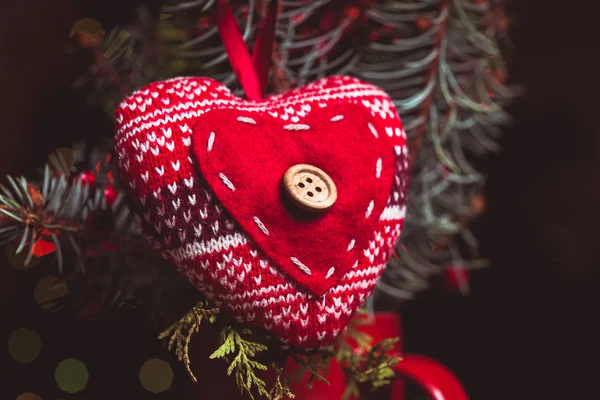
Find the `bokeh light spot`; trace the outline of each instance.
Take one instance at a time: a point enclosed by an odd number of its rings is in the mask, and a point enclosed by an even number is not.
[[[44,400],[39,395],[29,392],[19,395],[16,399],[17,400]]]
[[[144,388],[148,391],[156,394],[168,390],[172,384],[174,376],[171,366],[165,361],[156,358],[146,361],[141,367],[139,375],[140,380]]]
[[[34,292],[34,297],[37,303],[45,310],[56,310],[62,307],[59,300],[67,295],[69,292],[67,285],[56,277],[52,276],[47,276],[40,279],[36,285]]]
[[[29,269],[33,268],[39,264],[39,258],[34,256],[29,261],[28,265],[25,268],[25,263],[27,255],[26,250],[16,255],[16,251],[19,243],[18,239],[14,241],[9,243],[5,247],[6,254],[9,264],[15,268],[20,269],[28,268]]]
[[[9,352],[14,360],[23,363],[28,363],[37,359],[41,351],[42,345],[39,335],[33,330],[26,328],[21,328],[13,331],[9,337],[7,344]]]
[[[75,393],[84,389],[88,383],[89,375],[86,366],[81,361],[73,359],[66,359],[59,363],[55,372],[55,379],[60,389],[68,393]]]

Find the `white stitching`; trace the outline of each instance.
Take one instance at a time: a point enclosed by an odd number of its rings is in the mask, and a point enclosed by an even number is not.
[[[266,235],[269,236],[269,231],[258,217],[254,216],[253,219],[256,224],[261,231]]]
[[[295,131],[302,130],[307,130],[311,128],[308,125],[304,124],[289,124],[284,126],[284,129],[289,130]]]
[[[376,165],[376,178],[380,178],[381,177],[382,167],[382,159],[380,158],[378,158]]]
[[[354,246],[356,241],[354,240],[356,239],[352,239],[349,244],[347,248],[347,251],[351,251],[352,250]]]
[[[335,271],[335,267],[331,267],[328,271],[325,278],[328,279],[332,276]]]
[[[310,275],[312,274],[310,269],[296,258],[294,257],[290,257],[291,261],[301,270],[308,275]]]
[[[219,176],[223,182],[227,187],[233,191],[237,190],[236,189],[233,184],[223,173],[219,173]]]
[[[212,150],[215,138],[215,132],[211,132],[208,139],[207,150],[209,152]]]
[[[335,122],[342,120],[345,117],[342,115],[338,115],[333,117],[332,117],[330,121]]]
[[[366,218],[369,218],[374,208],[374,202],[373,200],[370,202],[365,215]]]
[[[378,134],[374,126],[370,123],[368,123],[368,127],[371,132],[375,137],[376,138],[378,138]]]
[[[247,117],[245,117],[241,116],[237,118],[238,121],[251,124],[256,124],[256,121],[254,119]]]

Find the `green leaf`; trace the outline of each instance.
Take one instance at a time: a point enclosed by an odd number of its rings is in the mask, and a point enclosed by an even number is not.
[[[234,339],[232,334],[231,333],[226,336],[225,340],[218,349],[209,356],[210,359],[221,358],[233,352],[235,348],[235,344]]]

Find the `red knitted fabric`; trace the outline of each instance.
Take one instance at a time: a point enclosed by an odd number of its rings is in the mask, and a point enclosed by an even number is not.
[[[261,102],[250,102],[237,98],[218,82],[204,78],[180,78],[151,84],[133,94],[118,107],[116,147],[123,180],[127,183],[135,214],[150,242],[209,299],[244,323],[268,330],[285,344],[308,348],[325,346],[332,342],[346,326],[356,310],[371,292],[400,233],[405,213],[408,159],[405,133],[391,100],[381,89],[349,77],[331,77]],[[285,202],[281,182],[285,171],[294,164],[311,164],[326,171],[338,188],[338,199],[330,210],[310,218],[300,218]]]

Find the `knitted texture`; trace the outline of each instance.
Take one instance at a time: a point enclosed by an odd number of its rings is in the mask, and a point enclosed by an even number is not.
[[[334,341],[372,290],[388,259],[401,230],[405,213],[408,162],[405,132],[390,98],[380,89],[350,77],[331,77],[261,102],[249,102],[236,97],[220,83],[207,78],[179,78],[151,84],[135,92],[118,106],[116,147],[122,178],[126,183],[134,214],[151,244],[206,296],[241,322],[267,330],[286,345],[309,348],[326,346]],[[281,180],[287,168],[299,163],[315,165],[328,173],[338,188],[338,200],[330,210],[310,218],[299,218],[286,204],[281,189]]]

